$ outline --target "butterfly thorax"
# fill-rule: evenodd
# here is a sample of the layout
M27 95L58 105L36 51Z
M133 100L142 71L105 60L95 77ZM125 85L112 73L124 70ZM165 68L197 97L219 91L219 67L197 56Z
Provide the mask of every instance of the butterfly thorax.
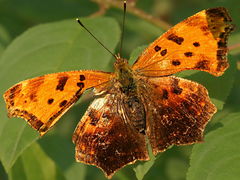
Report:
M119 57L114 64L116 77L116 80L120 83L123 93L128 94L136 93L136 82L134 78L134 74L133 71L128 63L129 62L125 59Z
M116 62L114 63L116 78L118 89L120 92L123 106L125 113L126 119L130 125L139 132L144 134L144 132L146 128L145 111L144 106L141 99L138 94L137 83L134 73L127 60L122 58L117 58Z

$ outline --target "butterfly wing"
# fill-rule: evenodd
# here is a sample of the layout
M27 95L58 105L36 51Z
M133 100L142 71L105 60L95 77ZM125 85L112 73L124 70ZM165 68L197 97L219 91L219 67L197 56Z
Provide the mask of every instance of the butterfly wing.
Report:
M147 133L153 152L155 155L159 152L165 151L169 146L174 145L178 145L191 144L197 142L201 142L203 138L203 132L206 125L212 116L216 112L216 108L211 102L207 90L201 85L195 82L172 76L167 77L155 78L145 78L145 83L149 89L142 94L144 99L146 110Z
M115 172L117 170L130 163L133 163L137 160L147 160L149 159L145 141L144 135L140 133L130 125L126 123L125 114L122 107L121 99L112 94L109 94L104 97L98 98L94 100L81 120L78 125L74 133L73 137L73 141L76 146L76 157L77 161L82 162L88 164L94 165L102 169L107 177L110 178Z
M214 8L202 11L190 17L176 25L152 43L140 56L133 66L133 69L137 71L140 74L147 76L162 76L174 74L180 71L192 69L205 71L217 76L222 75L229 65L227 61L227 39L230 32L232 31L233 27L229 22L231 22L231 18L225 8L221 7L219 8Z
M103 84L109 81L112 75L113 74L97 71L71 71L69 72L64 72L60 73L50 74L27 80L21 82L15 85L9 89L5 92L4 97L7 107L9 117L19 117L23 118L34 128L39 131L40 135L44 135L59 119L80 97L84 90L93 87Z

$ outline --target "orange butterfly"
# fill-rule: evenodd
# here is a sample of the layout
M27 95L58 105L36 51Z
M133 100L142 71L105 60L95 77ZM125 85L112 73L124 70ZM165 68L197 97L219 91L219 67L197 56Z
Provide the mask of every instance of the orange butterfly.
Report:
M76 145L76 160L88 164L95 165L103 170L109 179L116 171L124 166L137 160L149 160L146 144L146 138L148 138L154 155L166 150L170 145L180 145L191 144L203 141L203 132L206 125L216 111L216 107L211 102L206 89L198 83L172 76L172 74L185 70L195 69L208 72L216 76L222 75L229 65L227 61L227 37L232 30L231 19L224 7L204 10L186 19L172 28L152 43L138 58L131 68L127 60L117 56L114 65L115 71L111 73L90 70L65 72L50 74L28 80L23 81L15 85L5 92L4 96L7 106L9 117L23 117L34 128L43 136L78 99L86 89L93 88L96 97L79 123L73 135L73 141Z

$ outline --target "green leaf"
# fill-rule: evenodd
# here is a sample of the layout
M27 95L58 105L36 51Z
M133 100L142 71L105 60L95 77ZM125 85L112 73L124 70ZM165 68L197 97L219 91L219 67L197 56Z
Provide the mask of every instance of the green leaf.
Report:
M240 140L239 142L240 136L240 113L231 113L224 117L224 121L220 121L225 125L217 130L211 132L206 135L204 143L195 145L192 152L189 171L188 170L187 179L190 180L200 180L204 179L213 180L225 180L227 179L232 180L239 179L240 159L240 154L239 156L240 148Z
M0 163L0 174L1 180L8 180L7 175L1 163L1 160Z
M153 154L151 149L149 146L148 150L149 148L149 152L150 160L145 162L138 162L138 164L133 168L135 172L136 176L138 180L142 180L146 174L154 164L156 158Z
M63 175L56 165L55 164L45 153L37 143L34 143L28 148L22 154L16 162L14 166L12 168L9 174L9 180L22 180L20 179L27 180L63 180L65 179Z
M49 1L33 0L12 0L8 1L4 0L0 0L0 21L8 30L12 37L15 37L19 35L30 27L47 22L52 22L72 18L74 19L79 16L88 16L98 10L97 4L93 2L84 0L53 0Z
M132 51L130 55L129 62L130 64L134 64L134 63L144 50L144 49L148 47L145 45L142 46L138 47Z
M112 57L107 51L103 48L82 28L73 20L64 21L40 25L30 29L14 40L4 52L0 60L0 67L5 67L0 70L0 79L1 83L0 90L0 95L2 93L14 84L22 80L49 73L71 70L90 69L109 70L108 65ZM6 171L10 169L19 155L33 142L37 139L36 133L23 121L16 118L8 119L5 104L2 98L0 100L0 139L1 145L0 152L0 156L3 165ZM120 35L120 31L117 23L112 18L99 18L91 19L83 18L82 21L100 40L104 44L112 51L114 50L118 42Z
M56 133L52 134L40 139L38 141L42 148L51 159L55 161L58 166L64 174L66 179L68 180L72 180L75 178L73 177L78 177L78 180L84 179L86 175L86 169L87 165L81 163L77 163L75 160L75 147L71 140L71 137L74 130L73 127L68 126L67 127L66 122L72 121L72 123L74 119L78 120L80 119L73 116L75 112L71 109L71 112L67 114L64 118L66 121L61 121L59 125L58 123L59 128L58 129L54 129ZM64 134L62 130L61 132L61 128L71 129L70 130L69 134L63 136ZM80 109L78 106L76 108ZM72 117L71 119L69 118Z
M165 169L167 177L169 177L169 179L174 180L184 179L186 178L186 174L188 167L188 163L184 158L184 160L180 157L182 156L179 156L175 157L169 157L168 162L166 164L166 171ZM182 152L183 150L181 149L178 151Z
M24 122L19 121L16 119L12 120L12 119L8 122L4 124L4 128L0 137L1 146L0 150L1 158L2 163L6 171L8 172L9 170L13 165L18 157L24 150L27 147L33 142L37 139L38 135L37 132L34 131L30 128L26 128L26 122L22 121Z
M10 38L11 40L10 36L7 31L4 27L4 26L0 24L0 58L2 54L6 47L10 42Z
M64 174L65 174L66 180L75 180L76 178L76 176L78 180L83 180L85 179L86 171L86 167L87 165L80 163L74 162L76 163L74 163L68 168Z
M18 24L25 24L25 26L30 24L42 22L47 21L55 21L72 17L80 16L86 16L93 12L97 11L97 5L90 1L79 0L81 1L52 0L51 1L31 0L22 0L20 3L18 0L14 0L8 1L0 0L0 15L3 16L8 17L8 19L0 17L3 22L7 22L12 26L15 26L10 22L8 22L10 18L15 18Z

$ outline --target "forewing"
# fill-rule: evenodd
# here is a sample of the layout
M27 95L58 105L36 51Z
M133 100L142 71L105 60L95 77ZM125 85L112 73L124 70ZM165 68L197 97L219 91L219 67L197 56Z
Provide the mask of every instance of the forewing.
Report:
M94 100L81 120L78 125L74 133L73 137L73 141L76 146L76 160L84 163L94 165L102 169L106 176L109 178L115 173L115 171L130 163L133 163L137 160L147 160L149 159L145 141L145 137L130 125L126 123L125 115L121 103L121 99L116 98L114 95L109 94L104 97L98 98Z
M212 116L216 112L216 108L211 102L207 90L201 85L195 82L172 76L167 77L155 78L147 78L144 80L147 85L148 89L143 95L145 103L146 109L147 133L153 152L155 155L159 152L165 151L169 146L174 145L182 145L191 144L203 141L203 132L206 125Z
M229 33L232 31L233 27L229 22L231 22L231 18L225 8L220 7L204 10L190 17L176 25L152 43L142 54L135 63L132 68L138 72L138 73L147 76L164 76L173 74L180 71L192 69L206 71L216 76L222 75L229 65L227 61L227 41Z
M59 119L80 97L84 90L93 87L103 84L109 81L112 75L108 73L97 71L71 71L69 72L64 72L60 73L50 74L27 80L21 82L15 85L9 89L5 92L4 97L7 107L9 117L20 117L25 119L34 129L38 130L41 135L44 135Z

